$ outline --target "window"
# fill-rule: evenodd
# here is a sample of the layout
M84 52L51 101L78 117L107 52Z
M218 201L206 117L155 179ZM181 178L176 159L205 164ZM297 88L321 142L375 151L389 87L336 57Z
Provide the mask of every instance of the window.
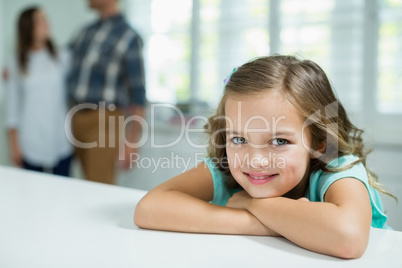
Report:
M215 106L222 95L223 81L231 72L234 68L255 57L269 54L269 22L268 18L269 12L269 0L264 0L201 0L199 4L200 13L199 20L199 29L200 41L198 47L200 54L198 64L199 71L198 98Z
M361 97L363 66L362 60L363 52L362 48L364 39L363 33L364 17L362 12L364 4L364 0L350 0L346 1L324 0L306 0L302 1L294 0L281 1L281 15L282 13L280 44L281 53L286 54L297 54L304 58L313 60L319 64L329 76L332 84L343 104L350 112L357 113L361 111L362 105L362 97Z
M379 23L378 66L377 111L383 114L397 113L402 114L402 39L402 1L398 0L381 0L379 3Z
M294 54L316 61L327 73L341 101L359 126L365 126L375 138L401 143L402 124L394 124L402 120L402 0L350 0L346 1L326 0L151 0L127 0L127 13L135 28L139 30L145 40L146 48L148 99L153 102L187 103L191 104L204 103L214 108L222 95L223 80L233 69L254 57L275 53Z
M139 31L146 43L147 98L153 102L168 102L172 103L189 102L203 102L215 107L222 94L223 80L233 69L254 57L269 54L269 0L177 0L173 1L157 0L148 1L132 0L127 3L128 17L133 26Z
M138 30L145 43L145 48L147 91L147 99L153 102L160 102L175 103L187 101L190 96L191 42L192 0L153 0L151 1L130 1L128 4L128 16L135 29Z

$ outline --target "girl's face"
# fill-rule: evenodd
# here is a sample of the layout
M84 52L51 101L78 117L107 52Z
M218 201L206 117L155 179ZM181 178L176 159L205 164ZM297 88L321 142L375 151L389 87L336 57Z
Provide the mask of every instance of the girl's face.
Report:
M308 175L308 169L310 161L310 155L306 149L311 147L311 135L307 127L303 127L304 119L283 96L278 90L268 90L253 96L229 97L225 104L226 126L226 150L228 158L230 171L236 181L254 198L265 198L282 196L297 186Z
M46 17L45 16L43 12L44 11L39 10L34 13L33 18L34 25L33 29L33 33L34 41L37 42L41 42L46 41L49 37L49 28Z

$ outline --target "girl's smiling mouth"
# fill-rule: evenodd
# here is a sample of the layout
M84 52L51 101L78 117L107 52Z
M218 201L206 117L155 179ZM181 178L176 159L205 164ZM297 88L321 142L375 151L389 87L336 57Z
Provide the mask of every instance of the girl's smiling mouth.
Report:
M266 183L272 180L278 176L280 175L277 173L263 173L243 172L251 183L257 185L261 185Z

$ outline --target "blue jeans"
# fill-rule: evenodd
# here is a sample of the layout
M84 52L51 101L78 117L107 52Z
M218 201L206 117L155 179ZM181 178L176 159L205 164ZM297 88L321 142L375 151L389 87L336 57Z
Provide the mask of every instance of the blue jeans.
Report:
M68 177L70 174L70 168L73 156L71 155L61 160L52 168L51 169L53 174L58 175L64 176ZM43 172L45 171L45 167L41 166L33 165L29 163L24 159L23 162L23 168L29 170L34 171Z

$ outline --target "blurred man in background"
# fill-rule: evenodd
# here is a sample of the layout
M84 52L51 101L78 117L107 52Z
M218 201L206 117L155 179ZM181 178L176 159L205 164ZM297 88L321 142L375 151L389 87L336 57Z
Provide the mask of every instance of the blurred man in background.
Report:
M72 134L76 140L91 146L74 145L77 157L81 163L85 177L89 180L111 184L115 183L116 170L115 166L117 158L121 159L120 164L124 169L128 169L130 164L130 155L136 153L137 149L135 145L141 134L141 125L139 120L133 120L127 131L121 123L124 115L132 115L138 118L144 118L145 94L145 84L143 54L143 43L141 37L127 23L120 12L118 0L88 0L89 7L98 13L99 19L83 29L70 45L71 53L71 68L67 81L69 101L72 107L79 107L72 117Z

